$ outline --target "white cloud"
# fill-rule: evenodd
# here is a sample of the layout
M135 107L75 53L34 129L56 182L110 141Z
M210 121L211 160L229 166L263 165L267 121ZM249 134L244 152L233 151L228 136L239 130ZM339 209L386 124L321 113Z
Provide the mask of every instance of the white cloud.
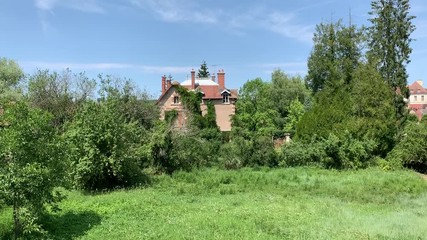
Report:
M49 11L54 7L57 2L57 0L36 0L35 3L36 7L41 10L45 10Z
M44 11L52 11L57 7L63 7L72 9L84 12L99 13L104 13L105 11L101 4L98 0L44 0L35 0L35 5L39 10Z
M131 70L139 70L145 73L157 73L161 74L168 73L174 74L179 73L187 73L193 67L185 66L156 66L139 64L117 63L78 63L56 62L29 61L24 61L19 64L25 68L35 69L39 69L62 70L66 69L66 68L86 71L93 70L122 70L126 69Z
M218 21L217 17L213 11L207 11L203 9L194 2L192 1L164 0L160 1L152 0L129 0L133 5L138 7L142 9L151 11L157 14L163 21L172 22L185 22L208 23L217 23Z
M228 23L229 28L239 34L244 30L256 28L262 29L276 33L281 35L287 38L294 39L303 42L308 43L312 43L312 36L314 29L313 25L299 23L299 21L295 15L291 13L285 13L263 8L255 8L243 13L237 14L231 17Z

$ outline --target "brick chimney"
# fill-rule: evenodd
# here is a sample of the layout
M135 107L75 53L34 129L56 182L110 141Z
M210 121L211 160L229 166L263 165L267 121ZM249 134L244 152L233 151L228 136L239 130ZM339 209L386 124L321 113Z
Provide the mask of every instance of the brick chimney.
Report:
M170 76L166 81L167 85L166 90L168 89L172 86L171 81L172 81L172 77Z
M166 92L167 88L166 83L166 75L163 75L162 78L162 83L161 81L162 87L162 95Z
M191 71L191 89L195 89L195 71L193 68Z
M225 89L225 73L223 69L221 69L220 71L219 69L217 76L218 74L218 83L220 88Z

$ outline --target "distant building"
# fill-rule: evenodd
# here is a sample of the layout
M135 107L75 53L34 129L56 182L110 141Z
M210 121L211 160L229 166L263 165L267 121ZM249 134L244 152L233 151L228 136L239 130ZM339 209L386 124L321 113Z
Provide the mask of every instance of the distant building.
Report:
M165 112L173 110L177 111L178 115L175 123L175 127L180 128L185 128L187 125L187 116L181 102L181 98L175 88L175 87L179 85L184 87L191 91L200 91L203 95L201 103L202 114L206 114L207 107L205 102L210 101L214 104L216 113L216 122L221 131L231 131L231 118L235 113L235 105L237 98L237 89L228 89L225 85L225 74L224 70L219 70L216 77L214 73L210 78L200 78L196 77L195 71L192 69L190 78L180 83L167 78L166 76L162 76L161 82L162 88L162 93L157 102L157 104L160 108L160 117L163 121L165 117Z
M411 114L415 114L418 118L419 120L421 119L423 115L427 114L427 90L423 86L423 81L419 80L418 80L409 86L408 86L410 93L409 101L408 106Z

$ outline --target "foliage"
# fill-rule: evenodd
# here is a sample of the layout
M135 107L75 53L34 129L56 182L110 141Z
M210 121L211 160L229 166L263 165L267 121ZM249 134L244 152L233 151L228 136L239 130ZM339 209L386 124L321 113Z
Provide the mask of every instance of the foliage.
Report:
M105 100L100 102L88 102L83 105L67 128L65 135L66 140L72 148L69 157L72 164L70 168L72 180L75 186L87 190L100 190L139 184L142 178L141 170L140 166L146 161L148 155L144 140L145 134L138 126L136 122L127 122L122 114L120 110L120 102L116 99L110 97Z
M427 124L423 121L419 123L417 122L408 122L404 129L404 135L400 141L393 149L388 155L386 159L391 162L397 162L404 166L414 169L419 172L427 173Z
M15 239L23 235L21 234L29 234L44 233L40 221L41 214L45 212L47 204L56 209L56 203L62 199L61 195L53 189L61 183L64 170L63 159L61 159L60 144L57 139L51 123L52 116L40 110L31 108L25 103L21 102L17 102L5 106L4 114L0 114L0 122L6 123L4 127L0 129L0 197L5 203L13 208L14 230Z
M18 64L14 61L6 58L0 58L0 91L3 91L3 89L13 86L16 86L19 82L24 76L24 74L22 70Z
M274 149L273 141L271 136L257 135L259 136L248 138L234 134L231 141L222 145L219 152L220 157L219 162L219 167L227 169L235 169L243 167L261 167L259 166L273 167L277 166L278 162L277 154Z
M407 80L408 76L406 70L406 66L410 61L410 55L412 51L410 44L412 42L411 33L415 30L415 26L411 21L415 18L409 14L410 7L409 0L373 0L371 4L372 11L370 12L372 25L369 30L370 34L370 56L371 64L375 65L388 85L395 92L394 99L394 105L397 119L399 122L399 127L401 127L406 117L407 112L406 105L404 98L408 99L409 95L409 91L407 87Z
M76 106L74 102L71 83L72 82L70 70L64 71L62 75L55 72L49 72L49 70L39 70L28 78L28 93L27 93L29 102L34 106L49 112L54 115L54 125L57 127L62 127L65 122L71 120L76 110Z
M327 138L331 134L339 135L346 130L345 122L351 118L351 96L349 91L344 86L337 89L331 89L327 88L316 94L314 104L311 110L306 112L301 118L301 119L297 125L295 138L298 140L307 141L312 141L312 136L316 136L319 138Z
M353 82L351 85L352 118L347 121L347 128L353 135L359 139L372 139L378 144L375 153L383 157L391 150L395 143L396 133L395 113L393 105L393 93L379 73L374 67L368 64L361 64L356 70L353 75Z
M137 86L130 79L122 78L117 78L110 75L103 76L103 74L98 75L100 89L99 90L100 100L104 100L108 98L113 98L119 101L120 108L119 109L120 113L124 116L126 122L131 122L136 121L140 127L147 129L152 128L157 120L159 119L159 110L155 104L155 101L151 100L151 96L147 92L139 90Z
M210 77L210 72L209 74L208 68L206 62L207 61L203 61L203 63L201 65L197 75L200 78L206 78Z
M337 136L331 133L328 137L318 139L314 138L308 142L294 141L289 144L285 144L282 148L280 163L281 166L296 166L313 165L336 169L355 169L364 168L375 164L373 154L377 143L371 139L363 140L359 140L346 131L341 136Z
M277 130L283 130L287 122L287 118L290 111L291 105L293 101L297 100L304 105L304 110L311 100L310 92L304 83L303 79L299 76L291 76L278 69L272 73L270 86L269 93L269 97L273 104L273 109L275 109L279 114L275 120L275 123L277 127Z
M316 165L321 166L321 162L325 157L325 153L323 143L320 141L313 139L313 141L309 143L305 143L300 141L293 141L289 143L283 145L279 157L280 158L279 162L279 166L286 167L305 166Z
M284 131L293 135L295 131L297 125L301 119L305 111L304 105L297 99L293 100L295 101L292 101L289 107L289 113L287 117L285 119L285 124Z
M270 85L259 78L252 80L245 83L239 92L239 100L236 104L236 113L233 117L233 127L238 127L251 132L256 132L269 135L271 136L276 129L275 120L279 117L279 113L274 109L274 103L269 99L270 89Z
M352 73L357 67L362 57L362 53L363 43L365 38L363 29L357 29L353 24L347 27L342 24L340 20L339 22L326 24L322 23L316 26L316 31L313 38L314 46L308 60L308 74L306 77L306 85L315 93L323 89L327 86L334 88L343 84L350 84L352 77Z
M21 92L18 87L19 83L24 79L24 73L20 67L15 61L4 58L0 58L0 103L3 101L7 101L11 100L13 101L18 100L21 96Z

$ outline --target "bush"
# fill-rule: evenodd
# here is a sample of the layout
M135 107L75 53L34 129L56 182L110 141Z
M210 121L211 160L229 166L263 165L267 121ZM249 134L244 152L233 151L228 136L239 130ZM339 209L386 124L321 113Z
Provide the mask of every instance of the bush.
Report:
M263 166L274 167L278 165L278 157L276 152L274 149L274 145L271 137L260 135L262 136L254 136L248 139L240 136L234 136L230 142L225 144L221 146L220 153L219 164L221 168L232 169L243 167L256 167Z
M143 133L138 127L136 122L127 123L124 118L119 112L118 102L112 99L109 99L98 103L92 102L86 103L80 110L71 124L69 125L65 134L65 138L71 147L69 155L71 176L74 186L87 190L99 190L130 186L138 183L142 176L141 167L141 159L143 156Z
M327 168L342 169L353 169L362 168L374 163L373 158L373 152L376 146L375 142L371 140L366 140L362 141L352 137L349 133L346 133L340 138L333 134L330 134L328 138L322 138L319 140L312 139L309 143L300 142L296 141L286 144L282 147L280 163L281 166L292 166L319 165Z
M408 122L405 127L403 136L400 141L387 156L387 161L391 162L400 163L400 165L410 168L423 173L427 173L427 124L422 121L420 123L416 122Z
M280 161L279 165L286 167L304 166L311 165L319 165L319 164L325 156L325 152L323 146L323 142L315 142L308 144L297 141L293 141L283 145L281 150Z

